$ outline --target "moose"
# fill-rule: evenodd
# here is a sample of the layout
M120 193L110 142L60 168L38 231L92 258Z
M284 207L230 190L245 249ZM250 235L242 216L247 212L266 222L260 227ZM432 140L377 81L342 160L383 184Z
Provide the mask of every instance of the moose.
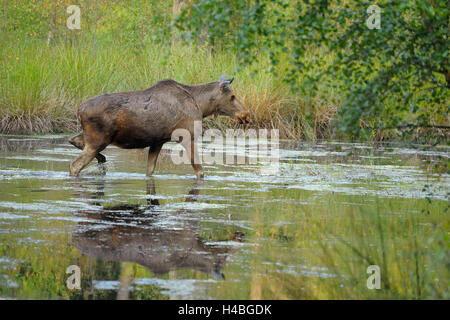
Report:
M106 94L94 97L84 102L79 106L78 115L82 128L82 132L68 141L73 145L82 150L81 155L70 164L70 175L75 176L95 158L101 163L106 162L106 158L100 152L111 144L126 149L142 148L149 147L147 170L146 174L150 176L154 171L158 156L164 143L172 140L172 133L178 129L183 129L189 132L191 139L180 138L178 142L185 148L197 178L204 178L203 168L194 156L198 154L195 138L199 134L194 131L194 123L210 115L222 115L233 117L239 124L249 123L250 113L233 93L230 86L234 78L228 79L223 74L218 81L208 83L200 85L185 85L170 79L162 80L146 90Z

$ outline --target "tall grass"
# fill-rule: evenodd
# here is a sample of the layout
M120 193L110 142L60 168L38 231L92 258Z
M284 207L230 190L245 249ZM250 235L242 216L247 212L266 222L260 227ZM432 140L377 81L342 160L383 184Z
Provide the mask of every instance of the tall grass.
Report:
M376 199L376 206L372 212L362 208L359 212L350 214L347 221L348 225L348 232L352 235L352 239L345 239L339 236L335 237L336 242L330 246L322 244L323 252L322 261L334 272L339 275L334 290L330 290L329 295L338 297L343 294L351 298L418 299L448 299L449 269L449 250L448 235L445 230L448 230L448 222L443 219L444 214L435 203L431 204L428 213L424 210L411 211L401 214L402 223L396 216L397 208L381 205L381 199ZM371 265L378 265L380 269L381 288L369 290L362 279L368 279L367 267Z
M83 100L99 94L144 89L154 84L159 80L169 78L187 84L199 84L218 80L222 73L235 76L233 89L250 111L252 118L252 127L261 128L279 128L281 137L314 139L329 136L330 123L339 106L329 101L339 101L339 96L332 92L325 92L312 97L304 97L291 93L289 85L283 82L283 77L276 77L268 71L269 65L267 57L262 55L254 65L238 69L235 56L229 53L217 51L213 54L207 47L174 44L170 47L157 44L148 44L137 52L125 46L120 46L100 41L93 56L91 43L82 41L72 46L61 43L48 46L44 40L30 39L7 39L0 44L0 133L33 133L77 131L76 109ZM216 119L208 119L204 125L224 128L233 125L230 118L220 117Z

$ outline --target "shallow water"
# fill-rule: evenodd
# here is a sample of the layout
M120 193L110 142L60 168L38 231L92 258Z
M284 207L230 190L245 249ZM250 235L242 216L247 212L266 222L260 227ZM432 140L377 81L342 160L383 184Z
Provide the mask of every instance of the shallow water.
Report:
M204 166L206 176L203 181L196 180L190 165L174 165L170 156L176 147L173 143L165 145L153 178L145 177L146 150L126 150L110 147L103 152L107 158L106 168L100 168L94 160L76 179L68 176L68 165L81 152L67 143L67 136L0 137L0 298L98 299L113 298L148 299L265 299L410 297L415 292L423 297L447 295L448 273L444 248L444 260L435 260L442 252L432 242L437 233L448 233L449 221L447 212L450 177L445 171L450 155L448 147L397 147L393 145L372 145L331 142L308 144L281 140L279 151L280 161L276 172L267 169L269 164L263 159L254 164L209 164ZM389 275L389 284L378 291L366 289L368 262L380 265ZM68 290L66 268L75 264L81 269L81 290ZM410 284L407 275L423 273L423 283ZM422 258L412 261L411 254L416 248ZM213 145L204 144L204 153ZM357 259L366 256L366 262Z

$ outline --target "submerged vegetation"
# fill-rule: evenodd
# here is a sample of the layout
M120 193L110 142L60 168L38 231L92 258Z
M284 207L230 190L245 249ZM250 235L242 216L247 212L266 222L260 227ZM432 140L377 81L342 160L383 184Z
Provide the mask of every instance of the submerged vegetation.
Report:
M338 137L355 138L360 137L378 140L406 138L421 142L438 141L448 138L449 78L448 30L445 26L450 11L440 1L431 1L427 5L411 0L397 2L381 1L384 12L381 29L369 30L366 25L368 2L350 1L344 4L319 0L313 2L265 1L206 0L190 1L79 1L81 29L69 30L66 25L70 15L66 11L69 1L32 1L4 2L0 50L0 133L34 133L76 131L77 127L76 110L82 100L103 93L143 89L166 77L189 84L216 81L222 73L232 74L236 79L233 86L252 113L252 126L259 128L279 128L281 137L312 140ZM230 120L219 118L206 121L207 126L230 127Z
M154 179L154 194L144 178L146 153L142 150L126 151L116 148L106 150L108 159L114 159L106 177L99 175L95 167L81 179L67 179L67 165L76 152L66 145L66 136L28 139L0 137L7 144L9 152L0 152L0 197L0 296L13 298L112 299L119 297L118 287L130 287L129 299L201 298L236 299L449 299L450 261L448 205L448 175L437 176L431 168L423 168L424 160L438 161L437 157L446 155L448 147L441 147L433 153L415 153L411 148L375 149L363 144L346 144L326 143L283 146L279 176L260 175L261 164L240 166L214 164L208 167L211 174L202 182L188 179L183 175L191 170L189 165L174 166L167 158L171 156L164 152ZM70 291L66 286L68 265L79 265L82 271L81 290ZM368 289L368 267L374 265L380 267L380 289ZM204 271L209 257L218 257L216 273L224 275L223 280ZM152 266L162 260L172 271L161 273ZM58 156L53 155L55 146L60 151ZM197 263L197 269L185 261ZM192 246L202 242L204 247Z
M228 258L223 270L226 281L205 283L207 291L198 293L202 298L237 299L449 299L449 258L448 221L444 221L443 201L436 201L429 209L431 214L424 214L419 211L427 206L424 200L369 198L363 201L360 197L337 194L321 197L303 205L293 203L294 197L306 202L315 193L298 190L272 190L265 199L263 194L254 194L260 201L238 212L232 210L233 220L252 228L245 231L244 248L237 247L233 256ZM48 220L45 215L40 215L37 223L24 218L15 227L28 235L27 241L34 244L28 248L22 248L16 234L2 235L2 241L8 241L9 246L0 246L0 256L14 258L15 264L3 260L5 278L16 285L10 286L0 280L0 296L39 299L115 299L118 293L112 288L96 287L96 282L109 281L116 283L123 281L121 274L128 269L132 287L130 298L141 299L167 299L167 285L189 279L196 283L209 278L207 274L182 267L164 275L156 274L143 265L133 262L100 260L79 251L72 244L74 236L58 232L42 241L40 234L26 231L27 227L54 230L75 229L76 223L63 214L60 219ZM208 213L199 209L196 215L178 214L177 219L199 219L198 214L209 216L213 222L203 222L199 236L210 241L228 237L241 228L215 222L213 216L226 217L229 213L216 209ZM73 263L83 269L82 291L67 290L65 268ZM366 284L368 277L367 268L375 264L381 268L381 288L370 290ZM108 224L115 223L120 226L114 230L124 239L129 235L123 221L118 219L93 223L91 229L104 225L106 238L109 233ZM167 195L182 196L170 182L157 179L157 187L165 185ZM205 190L205 196L233 197L235 192L217 193ZM162 285L138 285L145 280L160 277ZM149 214L155 209L141 200L133 201ZM163 199L161 203L166 209L181 203ZM140 190L144 187L142 181L127 181ZM348 205L351 201L361 204L359 210ZM282 212L275 198L286 203ZM139 215L140 220L148 219L149 215ZM178 291L190 297L181 286ZM134 232L148 232L148 229L138 229ZM55 199L65 199L63 194ZM142 242L144 248L150 244ZM14 215L20 218L18 210Z

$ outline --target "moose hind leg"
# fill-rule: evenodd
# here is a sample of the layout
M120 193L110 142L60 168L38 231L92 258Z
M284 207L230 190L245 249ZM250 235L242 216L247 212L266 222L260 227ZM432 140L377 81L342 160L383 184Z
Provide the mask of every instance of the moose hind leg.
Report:
M81 133L76 136L70 139L69 142L77 148L81 150L84 150L85 146L84 137L83 133ZM95 156L96 160L97 159L99 164L101 164L106 162L106 158L103 154L99 153L98 152Z
M151 146L149 149L147 165L147 170L146 174L147 176L151 176L156 166L157 159L162 147L162 144L158 144L158 145Z

